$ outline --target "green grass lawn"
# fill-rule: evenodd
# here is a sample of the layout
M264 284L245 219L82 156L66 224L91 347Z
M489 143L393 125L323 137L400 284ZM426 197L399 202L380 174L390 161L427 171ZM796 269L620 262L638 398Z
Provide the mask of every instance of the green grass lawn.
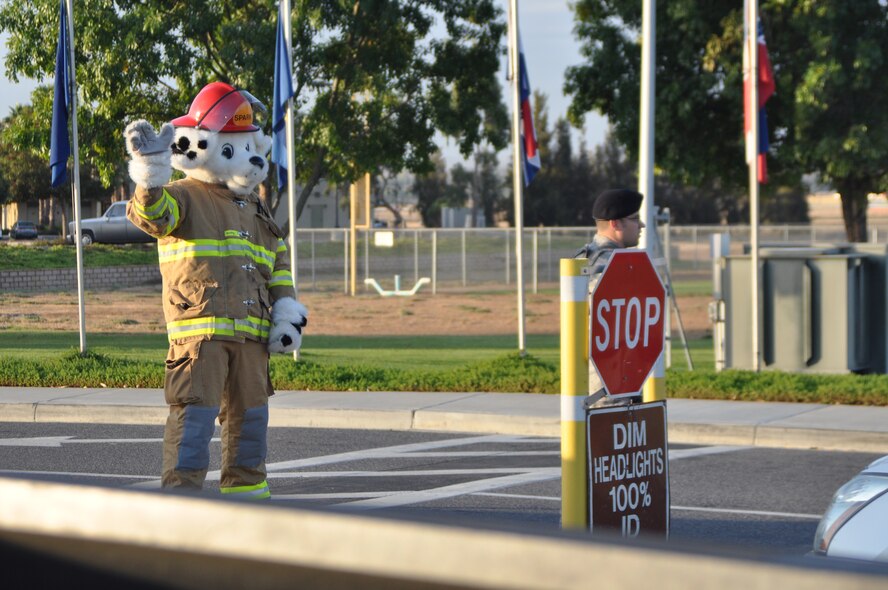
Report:
M0 244L0 270L26 270L61 268L74 268L76 264L76 250L74 246L53 242L25 246L5 244ZM83 250L83 263L85 267L101 267L123 265L149 265L158 263L156 244L119 245L93 244Z
M291 355L276 355L271 362L272 381L277 389L331 391L390 391L521 392L558 394L560 390L560 366L557 336L530 336L527 342L528 356L519 358L514 336L412 337L343 337L321 336L307 337L300 362L293 362ZM88 355L79 355L77 333L0 331L0 385L24 387L162 387L167 339L162 335L126 334L88 334L87 341ZM673 347L673 367L666 372L667 397L684 398L798 402L888 406L888 375L822 375L730 370L716 373L712 367L712 343L707 338L690 342L695 371L687 371L682 348Z
M708 296L712 295L712 280L684 280L672 280L673 291L676 296L695 296L699 295Z
M306 336L299 358L321 365L364 365L369 367L427 371L453 368L479 361L491 360L517 351L517 337L512 335L497 336L390 336L384 337ZM34 332L0 331L0 355L35 360L62 357L79 349L79 335L72 332ZM135 361L163 363L168 345L166 336L158 334L138 334L88 333L86 337L87 349L101 355ZM543 362L560 367L559 335L527 335L526 346L528 353ZM689 341L690 352L695 368L713 368L713 356L711 339ZM681 343L675 343L672 352L672 367L685 370L687 366ZM289 359L289 355L281 355L281 359Z

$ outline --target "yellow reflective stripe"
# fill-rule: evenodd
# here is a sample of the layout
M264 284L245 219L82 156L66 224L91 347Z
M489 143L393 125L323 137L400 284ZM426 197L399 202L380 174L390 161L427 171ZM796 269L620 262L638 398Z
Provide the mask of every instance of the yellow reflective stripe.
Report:
M279 239L278 242L277 250L276 250L278 254L287 251L287 246L285 242L281 239Z
M173 339L184 338L193 336L214 335L235 336L235 326L234 321L226 318L208 317L177 321L167 323L168 338Z
M165 191L162 196L155 204L148 207L146 207L136 200L133 201L134 208L137 214L142 218L151 221L163 217L165 214L168 206L167 201L167 195Z
M185 240L161 246L160 249L161 254L167 253L171 255L179 251L183 251L195 248L214 248L220 251L232 250L239 254L248 251L263 260L273 262L276 257L276 255L267 249L242 238L238 237L221 240L207 239Z
M248 316L247 320L235 320L235 330L239 332L246 332L258 337L267 338L269 333L270 322L249 316Z
M164 189L160 198L153 204L149 206L145 206L137 200L133 200L134 207L137 214L144 219L151 221L161 218L165 215L169 207L169 202L173 200L169 193Z
M277 286L283 286L292 285L293 281L293 277L290 271L283 270L273 272L271 280L268 284L269 288Z
M166 197L169 210L170 220L166 230L163 235L166 236L170 234L173 230L177 228L180 222L180 213L178 203L164 188L163 192L165 197Z
M205 239L191 240L184 240L158 246L159 260L161 264L189 258L208 257L245 256L260 264L273 268L276 255L263 247L241 238L229 238L222 240Z
M237 494L244 498L255 499L263 499L268 498L271 496L269 488L268 488L267 480L255 485L228 487L219 488L222 494Z
M177 201L164 189L163 189L161 198L153 205L146 207L137 201L133 199L134 208L138 216L148 221L153 222L166 216L170 217L162 236L168 235L178 226L180 218L180 214Z
M207 317L175 321L167 323L168 338L173 339L178 339L195 336L214 335L235 336L239 333L244 333L263 338L268 338L271 321L249 316L245 319L218 318L211 316Z

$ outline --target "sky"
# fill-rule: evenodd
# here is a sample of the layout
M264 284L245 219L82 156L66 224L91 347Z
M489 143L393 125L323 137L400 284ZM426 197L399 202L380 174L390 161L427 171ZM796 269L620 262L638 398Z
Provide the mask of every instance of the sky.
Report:
M552 124L558 118L566 115L570 100L562 92L565 70L570 66L581 63L579 44L573 36L573 14L565 0L519 0L519 24L531 87L547 96L549 107L549 119ZM0 74L0 117L5 117L13 105L30 103L30 93L37 84L34 80L24 80L17 84L8 81L4 65ZM587 146L591 148L603 142L607 125L606 119L595 113L589 113L586 117L584 134ZM446 161L451 165L460 160L456 146L452 143L441 145ZM505 79L506 57L502 61L501 71L504 101L508 108L512 109L509 83ZM6 49L6 35L0 35L0 65L5 61ZM504 12L508 11L508 0L500 0ZM501 159L509 157L500 152ZM581 131L576 131L576 139L580 136Z

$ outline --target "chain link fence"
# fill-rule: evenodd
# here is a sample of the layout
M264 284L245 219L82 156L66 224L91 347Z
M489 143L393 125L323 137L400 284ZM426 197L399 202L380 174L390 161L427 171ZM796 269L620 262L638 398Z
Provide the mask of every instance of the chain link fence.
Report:
M429 278L429 285L422 290L439 291L501 289L514 287L516 279L515 230L498 228L459 228L455 229L380 229L358 230L356 260L357 292L374 289L364 281L373 278L383 289L392 290L397 282L402 290L409 290L422 278ZM730 234L732 253L740 253L749 241L750 226L678 226L660 225L657 232L659 251L668 253L668 262L674 282L710 280L712 259L710 239L713 234ZM298 282L300 290L349 292L349 229L306 229L297 231ZM568 228L526 228L523 233L523 273L527 292L558 288L560 259L573 257L595 234L595 227L572 227ZM845 243L845 231L842 225L786 225L760 226L759 240L762 247L773 244ZM871 242L888 242L888 225L870 227Z

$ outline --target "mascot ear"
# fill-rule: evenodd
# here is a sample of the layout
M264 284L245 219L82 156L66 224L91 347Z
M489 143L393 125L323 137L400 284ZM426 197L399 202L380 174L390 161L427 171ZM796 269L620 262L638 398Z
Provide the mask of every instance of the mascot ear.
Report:
M256 147L258 153L264 155L268 153L271 149L272 145L272 139L270 136L266 135L260 131L256 133Z

